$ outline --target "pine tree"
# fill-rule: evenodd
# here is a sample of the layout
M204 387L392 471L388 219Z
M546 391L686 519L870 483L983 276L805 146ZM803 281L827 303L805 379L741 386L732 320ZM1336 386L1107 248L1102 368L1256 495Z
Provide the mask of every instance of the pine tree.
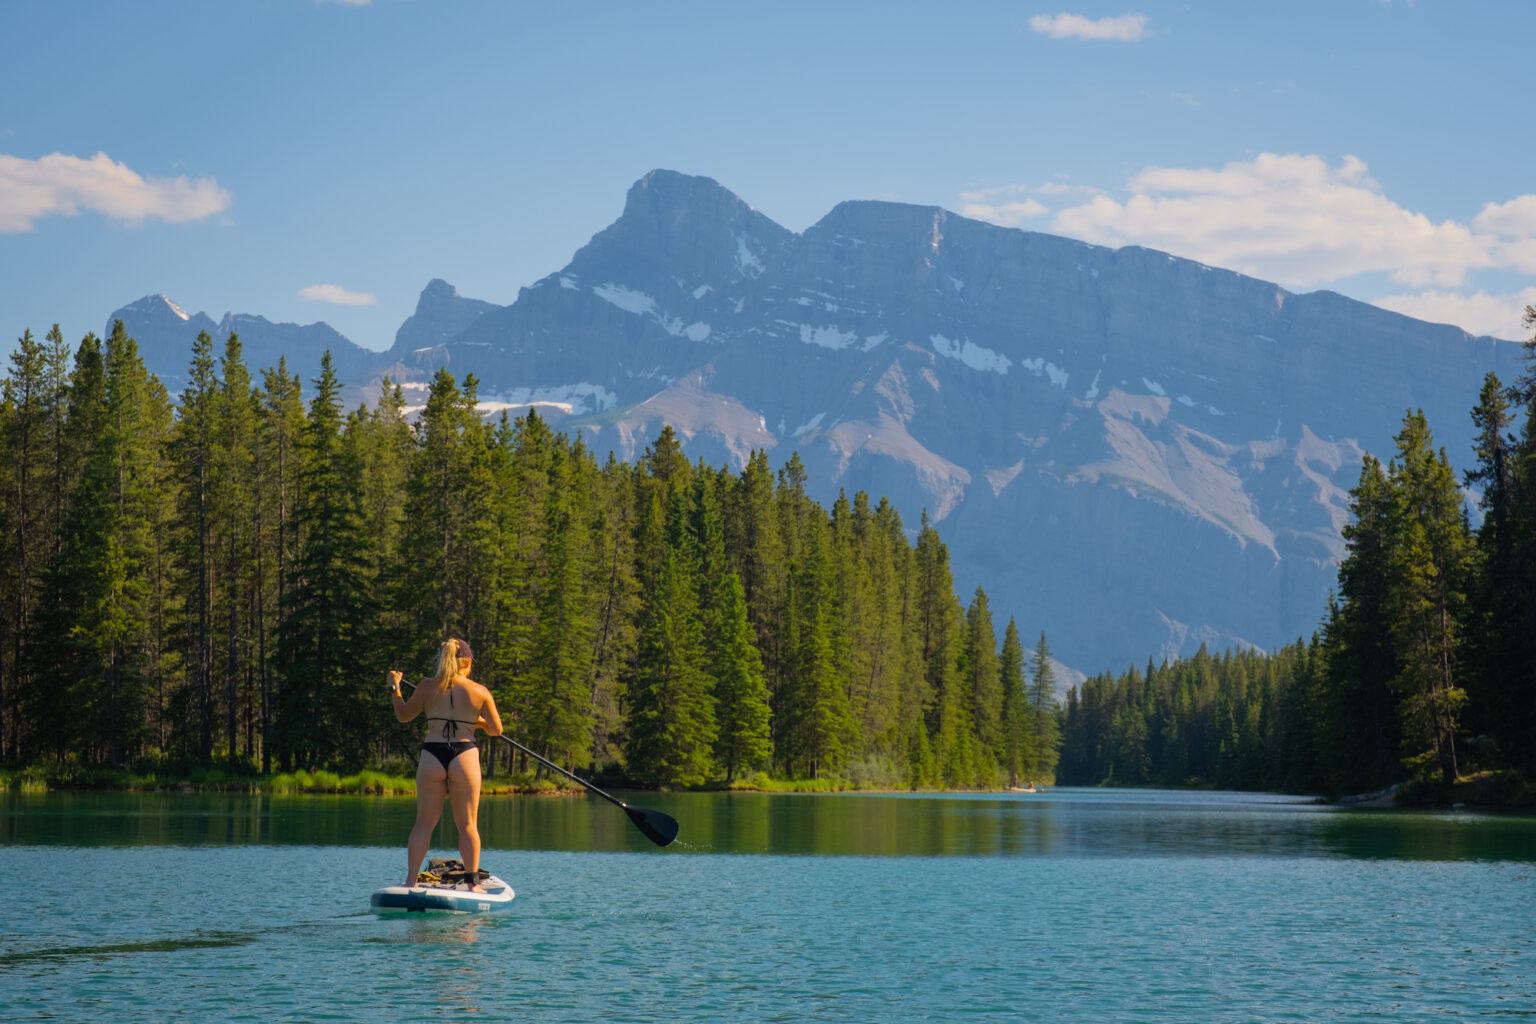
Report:
M212 477L215 558L220 586L215 596L215 616L224 626L222 669L224 687L225 745L231 759L238 754L238 725L243 712L246 723L246 754L255 755L251 726L255 718L248 700L241 700L241 685L250 694L249 626L253 614L247 600L254 572L253 499L253 459L256 437L256 411L250 377L237 334L229 334L220 366L220 381L214 408L214 445Z
M1389 567L1393 589L1390 604L1391 634L1400 669L1392 684L1400 696L1407 766L1422 775L1435 774L1448 783L1457 777L1455 736L1467 695L1459 680L1458 661L1472 553L1471 538L1459 490L1444 450L1434 451L1427 422L1421 411L1408 416L1396 439L1398 455L1392 476L1398 499L1399 535Z
M1396 779L1400 729L1389 686L1399 671L1397 654L1390 638L1389 574L1397 530L1394 492L1380 462L1366 453L1359 480L1351 495L1351 522L1343 528L1346 554L1339 568L1339 598L1331 603L1322 638L1326 654L1329 734L1324 743L1330 789L1339 794L1383 787Z
M329 352L325 354L303 434L295 524L301 533L297 555L291 567L279 631L279 644L287 675L274 736L287 768L294 765L358 764L366 755L369 711L378 704L366 670L375 656L363 626L374 619L366 572L366 548L359 505L360 476L343 445L337 381Z
M1034 757L1032 765L1033 772L1048 780L1054 776L1059 740L1053 659L1043 630L1030 660L1030 701L1034 730L1032 746Z
M625 750L627 771L633 779L664 787L690 786L707 781L713 770L711 754L717 732L693 585L677 552L666 552L652 588L647 590L639 616L637 657L629 687L629 732Z
M106 344L102 360L100 429L86 455L64 524L68 542L48 579L47 589L54 627L38 643L47 644L67 658L73 726L84 733L76 742L116 767L142 747L148 735L148 687L143 665L149 624L147 563L153 551L152 530L158 497L152 389L135 344L118 320Z
M719 729L715 753L716 762L725 769L726 782L733 781L738 773L766 768L772 758L771 719L765 675L748 618L744 589L735 573L729 572L720 591L715 619L722 638L721 655L714 668L717 724Z
M570 452L556 447L550 467L550 497L546 507L543 542L545 573L537 597L537 622L533 645L534 654L529 681L533 714L529 721L529 742L548 757L571 764L586 756L592 741L593 719L590 682L595 624L588 563L592 550L574 486Z
M978 586L966 611L964 627L964 644L961 651L962 684L969 697L971 716L978 746L981 774L977 779L977 783L988 784L989 766L1002 758L1005 746L1003 732L1003 693L995 632L985 590Z
M0 731L0 761L14 764L31 755L31 715L25 703L29 688L23 644L28 633L36 599L37 580L47 556L46 511L41 499L49 472L44 441L55 406L63 410L47 385L44 349L27 330L11 355L11 370L5 381L3 431L0 435L0 463L5 474L4 519L6 526L3 555L0 559L0 592L4 595L3 635L0 639L0 707L5 719Z
M934 753L945 783L952 786L967 786L975 776L970 715L957 668L960 639L960 617L946 548L924 513L921 520L916 555L917 588L915 624L921 640L921 655L927 692L934 696L925 716Z
M1025 684L1023 651L1015 621L1009 618L999 659L999 674L1002 692L1002 763L1010 787L1017 787L1027 766L1032 766L1035 760L1034 747L1035 728L1034 713Z
M1511 750L1521 747L1529 710L1523 706L1518 686L1524 607L1531 599L1520 585L1517 551L1519 510L1516 504L1515 470L1519 458L1510 405L1512 392L1491 372L1486 377L1471 417L1478 434L1474 447L1476 466L1464 474L1465 486L1478 489L1483 521L1476 536L1480 567L1473 577L1468 620L1468 723L1473 734L1493 739L1499 746Z
M205 765L212 755L213 706L212 649L215 544L214 529L215 514L216 410L219 388L212 352L212 338L202 330L195 341L171 447L171 458L176 476L182 485L177 520L182 539L178 558L185 580L187 620L182 628L187 650L186 658L196 715L197 755Z
M278 662L272 639L276 636L298 534L294 519L297 504L300 448L305 424L299 377L288 375L285 360L280 359L276 367L263 369L263 385L258 395L258 418L252 463L255 594L255 638L260 686L260 724L263 773L272 772L273 722L278 692L276 673Z
M641 597L635 575L636 489L628 465L620 464L611 452L601 473L587 460L583 460L580 471L591 477L589 516L592 551L591 567L596 619L593 638L591 697L594 719L593 762L617 761L623 747L623 721L620 709L623 692L623 678L635 655L636 636L635 627Z

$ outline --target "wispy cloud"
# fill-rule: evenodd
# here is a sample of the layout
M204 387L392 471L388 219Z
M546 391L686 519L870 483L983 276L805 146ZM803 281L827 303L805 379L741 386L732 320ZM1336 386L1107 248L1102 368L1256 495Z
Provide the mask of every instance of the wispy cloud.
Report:
M318 5L331 4L339 6L350 6L355 7L368 6L373 0L314 0Z
M373 294L364 292L354 292L333 284L316 284L299 289L298 295L303 301L321 302L349 306L363 306L376 304L377 299Z
M1265 154L1218 168L1151 167L1139 172L1120 190L1053 196L1043 187L1008 186L962 193L962 213L1008 226L1018 226L1024 211L1009 211L999 197L1023 198L1050 205L1049 230L1106 246L1143 245L1300 289L1330 285L1361 274L1386 274L1406 289L1378 300L1381 306L1426 319L1457 324L1474 333L1519 338L1519 314L1532 299L1531 289L1505 294L1470 289L1469 276L1486 270L1536 275L1536 193L1488 204L1469 221L1436 220L1391 200L1360 159L1348 156L1335 166L1322 156ZM1043 219L1047 214L1030 206L1029 216Z
M1143 244L1294 286L1311 286L1365 272L1385 272L1410 287L1459 287L1469 271L1500 266L1498 237L1452 220L1438 222L1389 200L1361 160L1349 155L1335 168L1321 156L1263 154L1247 162L1231 163L1219 169L1155 167L1144 170L1128 183L1129 196L1123 202L1106 195L1056 213L1052 226L1065 234L1106 245Z
M30 232L38 221L49 216L75 216L87 209L113 219L134 224L153 219L174 222L201 220L228 209L233 197L212 178L147 178L100 152L89 159L58 153L31 160L0 154L0 233Z
M971 202L963 205L961 211L963 216L985 221L1007 227L1017 227L1026 221L1049 214L1049 209L1038 201L1033 199L997 202Z
M1137 13L1128 13L1117 16L1094 19L1072 13L1061 13L1053 15L1040 15L1030 18L1029 25L1034 32L1058 39L1072 38L1085 40L1138 41L1145 38L1148 16Z
M1530 332L1522 325L1522 312L1526 306L1536 306L1536 287L1529 287L1510 294L1490 294L1481 290L1469 295L1460 292L1433 290L1384 296L1374 300L1375 305L1429 322L1453 324L1476 335L1488 335L1511 340L1529 338Z

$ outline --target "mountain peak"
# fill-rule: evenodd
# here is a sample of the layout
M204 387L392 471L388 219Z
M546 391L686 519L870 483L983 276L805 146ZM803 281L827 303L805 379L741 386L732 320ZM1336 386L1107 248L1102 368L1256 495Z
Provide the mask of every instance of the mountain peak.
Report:
M420 349L436 347L461 331L482 314L499 307L490 302L462 297L454 286L440 278L433 278L421 291L414 314L405 321L398 330L391 353L399 357Z
M146 296L121 308L117 314L130 313L143 317L156 317L168 314L184 322L190 321L193 316L163 293L157 293ZM118 318L122 318L114 314Z
M626 196L624 217L650 217L664 211L690 210L696 212L717 209L733 210L738 207L748 210L753 209L736 195L709 177L688 175L668 169L655 169L645 175L632 185Z

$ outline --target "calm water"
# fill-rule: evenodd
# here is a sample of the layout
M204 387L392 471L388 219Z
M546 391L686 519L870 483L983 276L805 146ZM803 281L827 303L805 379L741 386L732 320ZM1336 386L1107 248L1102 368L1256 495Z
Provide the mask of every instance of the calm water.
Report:
M379 918L367 912L369 891L399 878L414 803L404 798L92 794L0 795L0 1020L1008 1021L1156 1021L1495 1020L1536 1016L1536 820L1481 815L1347 811L1282 798L1232 794L1057 790L1042 795L925 796L642 795L635 801L676 815L684 829L677 847L656 851L618 810L598 800L489 797L482 803L483 863L519 890L513 911L494 917ZM434 849L452 854L451 825Z

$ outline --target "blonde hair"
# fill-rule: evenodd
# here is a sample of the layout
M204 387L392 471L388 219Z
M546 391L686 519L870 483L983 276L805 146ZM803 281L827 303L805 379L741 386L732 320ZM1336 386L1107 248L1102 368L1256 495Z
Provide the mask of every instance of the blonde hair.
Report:
M468 644L455 638L450 638L441 645L433 678L438 694L446 692L454 678L460 674L461 668L471 661Z

